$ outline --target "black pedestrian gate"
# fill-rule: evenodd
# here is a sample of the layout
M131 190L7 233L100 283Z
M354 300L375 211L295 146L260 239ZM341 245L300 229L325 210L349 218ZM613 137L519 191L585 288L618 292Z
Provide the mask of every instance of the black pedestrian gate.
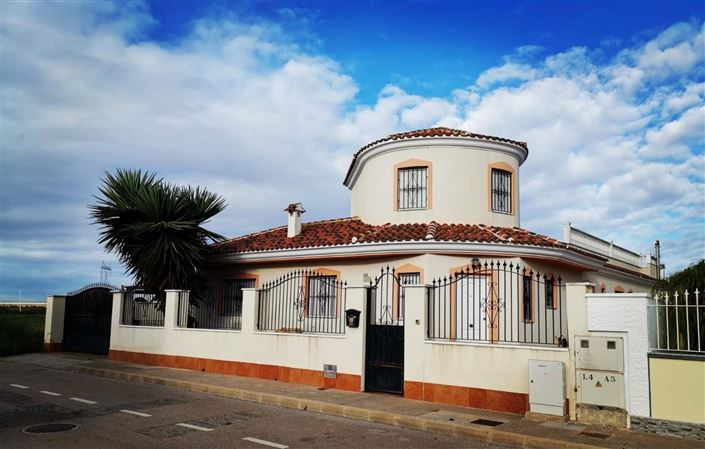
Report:
M63 347L64 351L107 355L109 350L112 308L112 296L111 291L114 287L104 284L91 284L67 295L65 305Z
M404 287L395 272L387 267L367 288L366 352L365 383L365 390L370 391L403 394L404 344Z

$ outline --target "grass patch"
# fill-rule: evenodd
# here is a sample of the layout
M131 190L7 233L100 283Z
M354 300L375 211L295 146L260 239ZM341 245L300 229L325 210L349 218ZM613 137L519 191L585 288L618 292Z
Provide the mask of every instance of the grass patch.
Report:
M42 351L43 347L45 312L45 308L29 308L23 307L21 314L17 308L7 307L0 307L0 357Z

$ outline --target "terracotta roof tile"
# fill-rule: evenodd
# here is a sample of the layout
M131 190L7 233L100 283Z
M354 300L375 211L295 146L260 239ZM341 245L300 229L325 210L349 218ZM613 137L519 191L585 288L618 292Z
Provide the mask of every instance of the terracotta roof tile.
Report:
M367 144L358 150L354 155L344 181L347 181L350 176L353 167L358 157L367 149L384 142L421 138L440 137L465 137L514 144L528 150L527 142L517 141L500 137L478 134L463 130L444 127L437 127L392 134Z
M315 247L322 247L353 244L353 237L356 243L373 243L411 241L427 241L426 236L431 234L434 241L513 244L565 248L565 244L554 239L518 228L507 228L482 225L429 223L370 225L355 217L332 220L304 223L300 234L292 238L287 238L287 228L284 226L232 239L213 246L214 251L222 253L241 253Z

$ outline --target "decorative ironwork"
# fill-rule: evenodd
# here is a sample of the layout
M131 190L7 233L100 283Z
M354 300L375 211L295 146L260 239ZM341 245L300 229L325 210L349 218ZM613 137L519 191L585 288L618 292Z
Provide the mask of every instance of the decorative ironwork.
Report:
M380 275L373 280L367 288L367 311L365 387L367 391L374 391L403 394L404 338L404 291L406 287L394 270L387 267L382 269Z
M398 185L397 206L398 210L418 209L426 209L428 200L428 171L427 167L415 167L413 168L402 168L398 170L398 177L397 181Z
M121 316L121 325L164 327L164 320L165 291L148 291L139 287L129 287L122 291L123 298Z
M683 292L666 292L659 294L649 306L650 346L652 350L659 351L684 352L694 354L705 354L705 303L701 303L700 292L697 288L692 293L687 290Z
M501 261L481 262L477 260L450 276L434 280L427 290L427 335L429 339L497 343L518 343L525 344L567 346L567 320L562 306L566 288L561 278L549 273L541 274L513 262Z
M492 209L494 212L511 213L511 205L512 177L511 173L503 170L496 169L492 169L491 173L492 181Z
M207 287L197 295L186 292L179 292L177 311L177 319L180 327L207 329L224 329L237 330L241 329L242 313L243 288L255 288L255 279L225 279L211 281Z
M258 293L257 329L280 332L345 334L345 319L344 312L346 304L347 283L342 282L335 277L310 270L296 270L285 275L276 280L265 283L263 287Z
M65 301L63 350L73 352L80 352L107 355L109 350L112 309L112 297L111 290L115 287L99 284L90 284L68 295Z

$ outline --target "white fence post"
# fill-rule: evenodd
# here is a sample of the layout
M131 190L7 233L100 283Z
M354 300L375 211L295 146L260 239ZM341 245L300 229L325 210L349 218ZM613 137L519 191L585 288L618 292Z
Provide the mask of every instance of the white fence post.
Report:
M251 334L255 332L257 323L258 303L257 305L258 299L259 289L255 288L243 288L242 290L243 294L241 324L241 332L244 334Z
M165 329L170 329L178 327L177 316L178 304L183 292L185 297L188 298L189 290L169 289L165 291L164 325Z
M49 295L47 298L47 303L45 319L44 340L44 350L47 352L61 351L63 338L64 327L65 305L66 296L60 295Z

